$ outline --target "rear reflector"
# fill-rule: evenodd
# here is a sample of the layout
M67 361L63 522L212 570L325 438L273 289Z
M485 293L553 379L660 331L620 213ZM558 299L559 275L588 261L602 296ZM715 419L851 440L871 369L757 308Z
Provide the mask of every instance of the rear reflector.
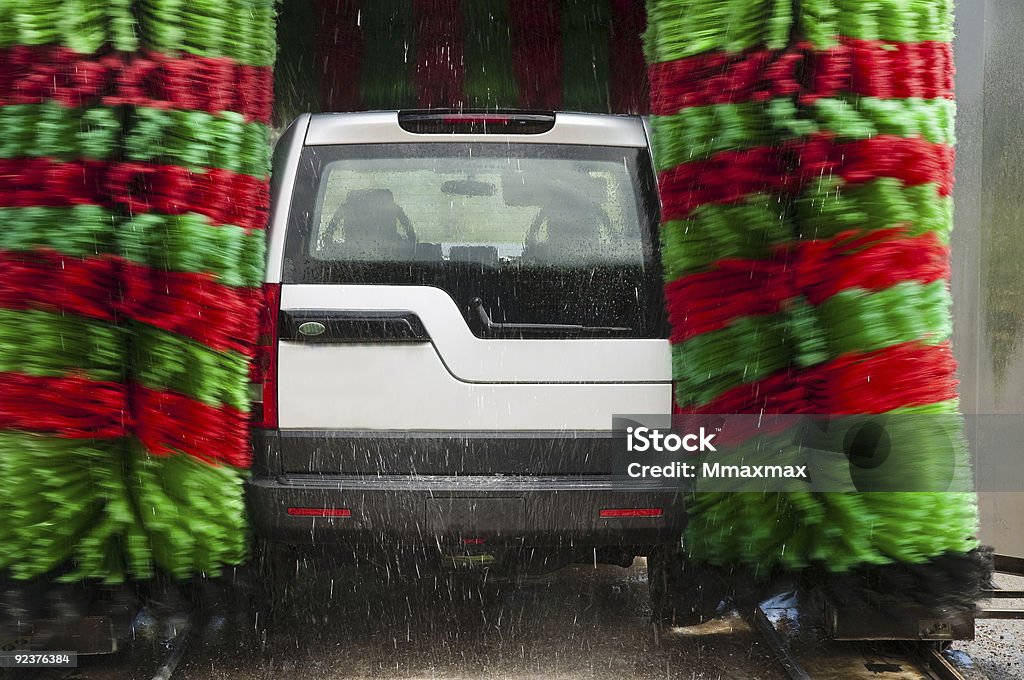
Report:
M601 509L598 515L602 518L646 518L661 517L664 511L660 508L621 508L617 509Z
M298 507L288 507L287 514L291 516L312 517L351 517L351 510L347 508L320 508Z
M419 134L541 134L552 129L555 122L555 114L551 112L491 111L465 111L436 109L438 110L416 110L399 112L398 117L400 127L408 132Z

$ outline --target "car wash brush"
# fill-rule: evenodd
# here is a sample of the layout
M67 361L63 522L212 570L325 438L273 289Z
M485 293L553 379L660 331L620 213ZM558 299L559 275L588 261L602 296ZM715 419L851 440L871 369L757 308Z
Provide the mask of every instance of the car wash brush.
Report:
M820 2L651 2L646 42L650 71L655 153L661 174L663 258L672 335L677 408L688 412L813 414L824 422L849 414L957 414L955 367L950 346L949 248L953 151L951 15L948 1L870 4ZM686 546L692 560L723 565L743 564L762 574L778 568L824 574L830 589L895 606L897 595L927 604L971 606L984 573L984 561L977 551L974 494L930 487L928 492L772 493L697 494L690 502ZM966 451L958 432L940 440L928 437L930 425L918 419L896 426L902 447L891 454L913 457L897 468L906 478L944 478L941 469L966 466ZM846 430L836 421L828 446L844 451Z
M5 360L0 388L0 483L5 487L2 566L8 577L24 582L38 577L113 582L149 578L158 571L180 578L216 572L245 560L247 540L242 486L249 460L247 383L254 347L266 214L275 9L270 1L204 5L172 2L110 3L101 12L94 3L39 3L0 20L0 119L4 140L0 154L0 257L5 265L0 287L0 342Z

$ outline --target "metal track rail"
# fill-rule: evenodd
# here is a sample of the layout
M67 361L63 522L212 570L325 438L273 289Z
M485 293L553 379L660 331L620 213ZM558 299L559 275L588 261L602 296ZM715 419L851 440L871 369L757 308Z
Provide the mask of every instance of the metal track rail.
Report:
M174 672L177 668L189 646L192 639L192 629L191 622L188 622L180 628L170 644L168 653L165 659L155 673L152 680L171 680Z
M762 608L758 606L752 614L752 623L762 635L791 680L813 680L809 674L805 671L791 651L785 641L771 622Z
M1024 608L996 608L985 606L979 609L976 615L976 619L1019 620L1024 620ZM1024 576L1024 558L996 554L993 559L995 572L1017 576ZM989 600L996 599L1024 599L1024 591L1018 590L1000 589L996 588L984 591L984 598Z
M146 677L148 673L145 661L130 669L118 669L112 656L108 655L95 656L79 656L79 666L75 668L53 668L39 667L28 669L18 674L19 680L64 680L69 677L78 680L105 680L122 677ZM174 674L187 652L193 640L193 625L190 620L177 629L173 638L165 642L166 652L156 660L159 664L151 680L172 680ZM88 660L99 657L112 660L97 664Z
M964 680L964 675L947 659L942 654L934 645L927 645L918 660L921 665L929 671L939 680ZM919 643L923 645L928 643Z
M887 676L903 680L909 678L924 680L970 680L952 663L942 655L936 642L917 642L898 645L881 645L872 642L836 641L819 642L807 649L792 645L787 638L776 626L762 607L759 606L745 617L752 626L757 629L787 675L792 680L883 680Z

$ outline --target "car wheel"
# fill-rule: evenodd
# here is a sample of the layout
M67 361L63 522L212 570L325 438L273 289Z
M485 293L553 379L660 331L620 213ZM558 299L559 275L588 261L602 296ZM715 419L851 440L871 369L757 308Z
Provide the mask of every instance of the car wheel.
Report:
M683 551L677 548L660 547L653 550L647 557L648 580L653 619L656 624L683 626L699 624L716 617L723 602L730 599L730 582L726 574L719 568L689 560Z

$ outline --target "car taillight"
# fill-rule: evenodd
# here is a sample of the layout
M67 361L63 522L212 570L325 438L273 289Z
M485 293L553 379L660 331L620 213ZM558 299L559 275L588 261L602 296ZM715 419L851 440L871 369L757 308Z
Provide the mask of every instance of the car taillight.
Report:
M663 516L663 510L660 508L614 508L612 509L600 509L599 514L600 518L604 518L608 519L615 518L654 518Z
M408 132L419 134L541 134L549 131L554 127L555 114L551 112L533 111L513 111L455 110L435 109L433 110L407 110L399 112L398 117L400 127Z
M260 308L256 353L251 368L251 379L254 384L253 416L255 426L263 428L276 428L278 424L277 401L277 348L278 334L277 323L280 301L280 284L267 283L263 285L263 303Z
M308 517L320 517L329 518L333 517L342 518L348 518L352 516L351 510L347 508L324 508L302 507L290 507L286 509L289 516Z

